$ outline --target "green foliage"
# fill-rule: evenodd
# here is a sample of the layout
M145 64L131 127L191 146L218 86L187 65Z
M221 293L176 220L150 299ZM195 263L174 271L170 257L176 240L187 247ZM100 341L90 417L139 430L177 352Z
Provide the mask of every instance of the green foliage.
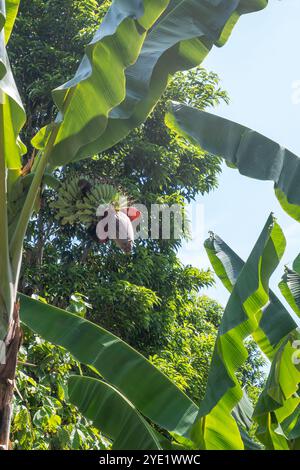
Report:
M110 443L69 403L67 387L68 378L73 373L81 373L80 364L66 351L45 341L26 328L24 332L24 341L20 352L17 379L17 391L15 401L14 414L11 439L14 449L31 450L47 450L62 449L66 450L87 449L104 449L109 447Z
M210 362L216 338L217 330L211 319L208 318L211 312L212 318L217 317L221 317L222 311L221 307L209 299L194 295L193 303L184 305L176 316L176 320L170 327L167 338L167 344L160 354L155 355L150 358L153 364L169 376L177 385L181 389L187 393L198 404L203 397L205 390Z
M184 391L198 404L204 398L210 364L218 331L223 313L223 309L217 303L205 296L200 297L194 294L191 298L192 302L183 304L181 308L176 309L176 321L171 325L165 348L159 354L153 356L149 359L176 383L179 388ZM248 359L238 373L239 379L250 395L254 403L258 400L254 390L258 392L264 381L263 367L265 362L253 341L247 343Z
M300 222L300 188L299 184L300 174L300 158L287 149L259 133L239 124L192 107L172 102L166 120L167 125L178 134L207 151L222 157L231 168L236 168L242 174L248 177L266 181L273 181L275 193L284 210L293 218ZM214 138L218 131L218 139Z
M100 375L106 382L116 389L143 415L164 429L182 436L189 436L189 426L194 422L198 407L184 394L163 374L144 357L119 338L95 324L63 310L25 296L21 294L21 319L26 325L52 343L62 346L78 360ZM116 396L117 401L121 398Z
M87 296L93 307L88 313L88 317L123 338L146 355L157 353L167 345L166 336L174 320L175 310L185 303L192 309L192 302L189 298L189 291L212 284L212 274L181 266L173 249L181 246L179 241L162 242L154 241L139 244L131 258L125 258L114 246L101 246L94 241L94 236L82 227L61 227L56 220L56 212L49 206L56 201L55 192L47 190L43 197L39 217L35 219L29 229L25 253L25 265L20 288L26 293L36 293L46 297L49 302L62 307L68 306L67 292L79 291ZM187 147L170 134L164 125L165 102L169 99L182 99L204 108L228 99L226 92L220 88L217 75L199 68L186 74L180 73L171 83L165 95L145 124L134 132L121 144L88 162L80 162L65 170L57 176L68 184L71 177L98 178L112 183L139 203L183 203L183 197L190 202L199 192L204 193L216 186L219 169L219 160L206 154L195 147ZM28 29L32 30L37 42L47 48L50 44L59 56L59 50L64 47L59 26L53 22L52 10L42 9L43 21L52 25L52 33L46 37L40 30L39 22L35 22L36 11L34 2L23 7L11 47L11 53L18 55L23 69L29 66L27 59L33 64L39 63L39 56L19 55L18 44L22 37L26 39ZM83 9L69 26L71 31L78 29L83 31L78 47L73 48L69 65L67 51L62 62L57 61L55 71L65 78L70 78L72 65L81 58L83 44L92 33L91 28L85 32L87 25L97 25L90 18L90 11ZM25 86L43 80L43 88L51 89L53 84L37 65L34 70L35 77L22 77L16 68L16 75ZM52 118L50 108L38 97L37 102L43 109L45 120ZM37 118L39 114L32 102L28 102L30 113ZM34 130L29 120L27 133L32 135ZM61 12L65 7L63 2L58 2Z
M53 119L56 113L52 98L51 91L65 82L67 77L71 77L75 70L83 54L85 45L92 39L93 35L109 5L111 1L85 0L66 0L62 1L52 0L32 0L21 2L20 8L9 49L9 53L21 96L27 112L27 123L25 129L25 142L30 146L30 140L39 129Z
M120 336L147 356L151 354L158 365L195 399L202 398L214 340L216 336L220 308L210 300L197 297L199 290L213 282L211 273L182 266L175 255L181 240L139 242L132 257L124 258L114 246L99 246L83 224L78 227L59 227L55 215L56 191L48 189L36 202L41 208L40 214L33 219L26 242L25 265L22 275L21 290L29 294L36 293L63 307L71 303L70 310L92 319ZM58 172L56 176L64 183L72 176L99 177L119 185L137 201L148 205L154 203L178 203L182 205L216 186L220 160L176 138L163 127L166 99L183 99L188 104L196 105L203 109L227 99L227 95L219 88L217 76L200 69L176 76L156 109L144 125L129 134L127 139L88 163L84 162ZM71 77L82 55L83 45L87 43L109 3L89 2L49 0L45 2L36 0L23 4L16 31L10 46L16 75L26 101L29 117L24 136L27 143L39 128L53 118L55 113L50 96L50 89ZM165 88L169 74L198 64L214 44L223 44L231 31L233 24L240 14L263 7L266 1L230 2L228 9L222 5L204 6L213 14L215 28L203 34L203 26L207 19L202 2L191 1L171 2L168 13L153 26L160 38L164 38L164 27L170 32L169 18L176 21L177 44L160 41L156 49L158 65L152 77L153 65L149 60L140 81L150 78L141 96L134 96L144 107L146 95L150 98L139 116L129 99L124 100L125 107L116 108L109 117L102 148L108 148L107 142L117 142L112 127L122 136L142 122ZM84 104L88 104L89 120L83 124L76 114L81 90L93 82L93 93L96 85L91 73L84 82L79 74L75 76L76 86L70 94L68 84L55 91L54 96L64 118L61 129L51 127L54 140L63 142L69 137L78 143L79 134L84 137L78 148L55 154L55 163L67 162L95 152L100 147L97 138L107 124L108 113L124 96L123 70L133 60L142 41L141 24L147 29L155 18L142 18L125 14L125 24L114 23L114 39L119 39L126 53L120 59L121 66L108 81L111 65L97 60L92 64L114 93L87 95ZM51 449L62 444L52 444L52 434L69 433L69 428L61 430L65 419L58 405L42 407L38 389L38 401L30 406L39 407L30 421L22 407L15 420L18 446L40 445L40 434L45 432ZM260 361L254 358L248 370L241 371L245 383L258 374ZM80 423L75 431L78 447L90 444L90 434L83 439L80 417ZM86 52L91 55L99 53L104 42L98 37ZM119 112L132 108L133 117L120 126ZM30 445L23 434L29 422L33 422L34 434ZM190 32L187 19L193 19L194 12L199 12L199 20ZM111 52L116 50L112 35L105 38ZM151 12L160 2L138 2L139 7L145 3ZM59 368L65 366L60 357L50 347ZM122 42L123 26L133 33ZM32 185L32 204L39 188L40 182L36 188ZM92 116L97 122L97 126L86 126ZM77 294L69 299L65 295L75 290ZM164 54L166 44L171 61ZM87 134L93 145L87 148ZM19 422L25 422L25 427L18 430ZM143 59L142 60L132 69L138 71ZM151 32L148 43L153 48ZM158 89L153 91L152 78ZM46 392L55 394L50 386ZM134 82L128 81L128 91ZM28 218L31 209L27 203ZM51 330L46 327L45 336ZM66 104L61 102L67 96Z
M50 190L44 193L44 207L37 220L42 223L40 235L33 227L27 240L25 257L26 263L22 279L22 289L26 294L38 293L46 297L48 302L63 308L67 305L66 292L76 290L86 295L93 308L87 312L87 317L122 338L145 355L169 377L196 402L203 398L210 362L222 308L206 297L197 298L202 287L212 285L213 279L210 272L182 266L175 253L181 241L151 241L138 243L132 257L125 257L113 246L99 246L85 229L59 226L55 220L56 214L49 206L55 203L55 195ZM204 194L216 186L219 169L219 160L192 146L188 146L169 132L163 125L167 99L185 99L204 108L228 99L227 94L219 86L218 76L201 68L183 74L179 74L171 83L165 95L144 125L135 131L121 144L88 162L84 161L71 166L58 176L68 183L69 179L81 176L92 178L96 175L119 186L135 200L148 206L152 203L183 203L183 197L191 202L199 192ZM244 367L242 380L245 386L255 377L258 385L262 383L261 358L252 353L248 364ZM39 257L39 239L43 242L43 264L35 263Z
M115 388L105 382L87 377L72 376L69 380L69 392L71 402L77 405L84 415L91 419L98 428L103 430L113 441L112 450L153 450L162 449L156 432L137 410L132 403Z
M70 224L71 225L80 224L88 228L91 227L95 230L95 226L99 219L96 215L98 207L102 204L113 205L118 209L122 207L122 200L126 199L114 186L102 183L96 182L90 179L81 179L80 176L66 180L60 187L56 199L52 206L56 212L56 217L62 225Z

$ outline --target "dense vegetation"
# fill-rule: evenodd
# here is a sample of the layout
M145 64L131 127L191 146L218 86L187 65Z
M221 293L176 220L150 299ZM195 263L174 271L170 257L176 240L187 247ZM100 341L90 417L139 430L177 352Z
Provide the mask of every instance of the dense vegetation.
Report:
M180 246L180 240L139 242L132 256L128 258L113 245L103 247L81 228L61 227L50 204L56 196L55 191L46 190L41 200L41 210L30 226L25 247L25 259L21 281L21 292L43 296L49 303L65 308L70 304L70 293L82 293L90 304L85 316L119 336L144 354L197 402L204 396L210 360L223 309L214 301L204 296L199 296L199 291L213 283L212 273L181 264L176 252ZM91 161L78 163L57 174L62 181L79 176L97 175L99 181L108 181L121 187L133 200L148 206L152 203L175 203L184 205L194 199L198 193L204 194L216 187L220 168L218 159L174 137L164 125L167 99L172 99L185 102L204 109L216 105L222 100L229 101L226 92L221 89L217 75L199 68L184 74L178 74L153 113L142 127L134 131L120 144ZM27 105L29 118L24 131L24 137L30 145L29 139L39 127L49 121L53 112L50 90L73 74L84 48L99 23L108 2L99 7L96 1L69 1L49 0L46 5L39 0L22 4L10 45L17 80ZM85 430L86 422L76 417L74 408L68 413L61 390L68 374L76 365L71 359L49 344L27 333L25 345L26 360L31 363L45 363L47 368L23 368L19 375L19 387L22 397L17 397L18 404L13 429L17 446L21 448L46 448L56 446L85 448L92 445ZM245 384L260 384L262 379L261 367L262 361L253 347L250 360L242 373ZM66 436L71 429L74 439L66 442ZM44 438L48 432L48 443Z

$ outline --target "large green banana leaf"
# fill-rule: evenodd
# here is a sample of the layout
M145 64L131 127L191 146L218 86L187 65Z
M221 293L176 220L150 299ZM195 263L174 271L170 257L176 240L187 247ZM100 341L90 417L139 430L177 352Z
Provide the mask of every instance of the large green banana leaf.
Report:
M300 274L300 253L295 260L293 264L293 269Z
M283 339L290 333L296 329L297 325L285 307L275 294L270 289L269 293L270 301L263 309L258 329L252 335L265 355L272 360ZM205 241L205 247L209 258L215 272L226 288L231 292L245 264L243 260L216 234L211 234L210 238Z
M94 151L100 152L111 147L120 141L134 128L143 123L163 93L168 83L169 78L177 71L190 69L201 63L214 45L223 46L229 37L234 26L241 15L260 10L267 5L267 0L219 0L215 1L197 0L171 0L168 8L149 32L137 62L126 70L126 97L120 106L111 111L106 131L89 149L90 153Z
M5 46L13 25L14 20L19 2L13 1L8 1L0 0L0 109L1 107L0 123L2 131L0 142L0 150L5 159L6 168L12 170L20 169L21 165L21 155L24 151L24 147L21 144L18 137L21 129L25 122L26 117L23 107L11 70Z
M288 426L285 425L296 412L299 421L300 405L300 397L299 393L300 377L300 365L294 361L295 350L295 342L300 345L300 333L298 329L287 336L277 352L272 362L270 373L265 387L254 410L254 417L259 425L257 433L258 438L263 442L267 449L276 450L287 450L294 445L289 442L291 432L297 427L297 422L292 423Z
M133 129L144 121L166 88L169 77L177 71L190 68L200 64L214 44L223 46L239 16L265 7L268 0L172 0L168 1L148 0L141 1L115 0L94 39L87 49L86 55L76 75L71 81L54 91L54 99L60 111L58 122L62 120L54 148L50 159L52 164L60 165L96 154L112 146L123 139ZM40 148L45 142L44 129L34 140L34 144ZM144 6L145 12L141 17Z
M298 406L292 414L282 422L282 428L285 434L287 435L290 442L290 449L293 450L300 450L300 406Z
M284 275L279 285L281 291L283 295L296 314L300 317L300 266L297 265L298 261L296 260L293 267L295 269L290 269L287 267Z
M92 156L95 152L92 142L101 136L107 125L108 113L125 98L125 69L130 65L135 62L139 54L147 32L168 5L169 0L114 0L98 31L86 49L85 55L74 77L65 84L53 91L53 97L59 111L55 127L48 132L44 129L34 138L33 144L40 148L44 145L52 130L56 136L50 159L53 165L62 165L77 159L79 155ZM88 144L92 144L92 153L86 151Z
M161 449L160 445L155 432L140 414L138 410L120 392L110 385L102 381L87 377L71 376L68 382L69 398L72 403L77 406L84 416L93 422L94 426L113 441L113 450L150 450Z
M5 43L7 44L11 34L17 14L19 8L20 0L0 0L0 31L4 24L5 38Z
M285 249L285 238L279 226L271 214L252 252L244 266L235 284L221 322L210 369L205 397L201 403L199 412L194 429L194 439L199 439L199 444L208 449L243 449L244 447L237 424L231 414L233 409L240 401L244 393L236 377L236 373L249 355L243 341L257 330L261 317L263 307L268 303L269 297L268 283L271 275L279 263Z
M299 378L298 371L293 365L291 357L296 350L291 347L299 335L297 331L297 325L275 294L270 291L270 303L262 310L262 314L258 329L253 332L253 336L264 353L273 361L271 371L265 388L262 394L254 415L259 424L258 436L268 449L289 449L289 435L279 431L283 420L287 421L290 413L294 413L294 407L297 407L297 399L294 395L297 391ZM204 243L214 270L227 289L231 292L244 266L242 259L217 235L211 234L210 238ZM287 391L286 382L291 386ZM288 433L292 435L290 429Z
M25 324L45 339L66 349L79 361L96 369L108 382L119 390L141 413L162 427L179 435L188 435L190 426L194 421L198 411L197 406L164 375L140 354L117 337L100 327L84 319L65 311L27 297L20 294L21 303L20 318Z
M18 138L19 133L25 121L25 114L12 74L6 50L6 44L13 25L13 21L18 7L18 2L0 0L0 5L0 261L0 340L3 340L6 335L8 326L12 316L14 299L12 281L12 272L9 254L7 200L8 173L17 175L21 165L21 154L24 149L21 145Z
M274 182L276 195L284 210L292 217L300 222L300 158L288 150L264 136L244 126L220 117L177 103L171 103L169 112L166 117L166 123L170 128L210 153L220 156L232 167L236 168L243 175L260 180L269 180Z
M246 450L259 450L262 448L250 437L249 432L253 423L252 418L254 410L251 402L245 390L244 391L243 396L240 402L236 406L233 411L232 414L238 425L241 436L245 449Z

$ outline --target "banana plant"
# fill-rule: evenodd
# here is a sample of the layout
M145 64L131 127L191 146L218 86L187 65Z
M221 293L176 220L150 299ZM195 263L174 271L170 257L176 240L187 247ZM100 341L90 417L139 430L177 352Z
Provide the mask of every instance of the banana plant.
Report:
M112 440L114 449L168 449L180 445L184 448L230 450L245 449L259 449L258 445L249 436L248 432L253 420L257 425L257 437L266 449L295 449L299 447L299 424L300 402L299 392L300 368L295 343L299 344L300 336L297 323L281 302L268 287L269 278L277 265L285 249L285 238L272 214L268 220L246 264L216 235L212 234L205 244L211 262L217 274L231 294L230 299L222 319L210 370L206 395L199 407L142 356L118 338L102 328L89 322L83 318L25 296L21 295L21 321L47 340L65 348L78 360L89 367L100 378L72 377L69 382L69 398L89 420ZM234 374L247 357L245 341L250 334L272 364L268 380L256 406L253 410ZM155 424L169 433L169 438L164 437L155 430Z
M284 252L285 239L276 222L269 220L259 241L246 264L217 236L213 234L205 244L207 252L216 273L231 294L220 329L208 382L206 397L200 407L199 415L195 424L195 435L200 437L199 442L208 448L239 448L242 444L235 424L229 412L241 396L241 390L235 376L235 371L244 360L246 353L243 342L246 335L252 335L258 345L271 362L270 374L253 413L253 417L258 425L257 436L267 449L278 450L299 449L300 441L300 401L299 388L300 382L299 349L300 340L299 325L289 313L272 291L268 292L268 277ZM177 103L170 103L166 124L181 137L224 159L230 168L238 169L241 174L256 179L273 181L276 196L284 210L296 220L300 222L300 158L285 148L256 132L244 126L208 113ZM294 262L293 270L287 267L279 287L295 314L299 316L299 300L300 282L299 255ZM266 250L258 264L253 264L252 258L259 247L264 245ZM232 433L228 434L224 426L222 434L219 426L221 422L232 428ZM253 297L249 296L254 285L257 289ZM265 238L268 232L272 239Z
M295 345L299 344L300 335L297 322L272 291L269 291L269 302L256 314L258 321L257 327L251 334L262 351L271 363L270 373L265 387L252 414L252 419L258 424L257 435L258 439L263 443L266 449L279 450L295 449L299 444L299 435L297 429L299 425L300 399L299 395L300 371ZM220 237L212 233L210 237L204 244L211 263L217 275L231 294L247 271L247 265ZM272 253L276 253L275 259L281 253L285 243L281 235L276 240L275 249ZM227 357L222 350L222 360L227 362ZM248 279L252 281L252 275Z
M87 47L80 66L72 79L53 91L53 98L58 110L57 118L33 136L32 143L37 150L35 158L24 166L22 157L26 154L26 149L19 136L27 118L11 70L6 48L16 17L20 0L0 0L0 230L0 339L6 347L6 364L0 366L0 445L4 450L8 448L12 401L18 349L20 344L19 304L17 292L22 258L23 243L29 221L34 210L38 210L40 193L46 181L51 179L51 171L56 167L92 156L120 141L130 130L142 123L153 108L167 86L169 77L178 70L184 70L199 64L214 45L221 47L226 41L240 15L260 10L267 5L267 0L114 0L93 39Z
M166 117L166 123L170 129L212 154L222 157L230 168L238 169L241 175L264 181L273 181L275 193L282 207L291 217L300 222L300 158L282 146L257 132L242 125L209 113L178 103L170 103L169 110Z

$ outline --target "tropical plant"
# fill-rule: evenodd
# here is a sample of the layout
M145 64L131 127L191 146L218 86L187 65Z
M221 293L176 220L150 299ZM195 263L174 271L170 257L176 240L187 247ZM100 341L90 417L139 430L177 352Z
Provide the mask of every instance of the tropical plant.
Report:
M15 398L11 437L12 448L18 450L73 450L106 449L110 448L110 442L77 411L76 407L70 404L67 385L69 376L75 373L82 374L82 367L71 355L63 349L48 343L23 325L23 339L19 354L16 385L17 392ZM84 317L89 306L81 294L76 293L71 296L71 302L68 309L79 316Z
M130 2L119 0L113 2L99 29L86 49L84 57L73 79L53 91L53 98L59 112L54 121L42 128L33 138L32 144L39 151L23 168L21 158L27 150L18 137L25 122L25 112L12 73L6 49L19 6L19 0L1 0L0 7L0 215L2 223L0 229L0 338L6 346L6 363L0 368L0 445L3 450L8 448L17 355L21 338L17 293L22 257L24 239L33 209L38 210L40 193L46 181L45 177L54 167L92 156L120 141L130 130L144 121L167 86L169 76L179 70L187 69L199 64L215 44L223 45L229 36L233 26L241 14L256 11L266 6L266 0L241 1L229 0L211 3L204 1L135 0ZM167 398L161 409L162 416L157 417L158 407L152 417L167 428L185 435L188 423L176 418L181 407L188 407L186 415L188 422L195 412L194 406L168 382L163 386L179 397L174 415L166 414L172 401L168 393L158 393L159 398ZM140 396L138 403L147 416L148 410ZM39 302L38 309L49 310ZM77 328L78 317L71 317ZM62 329L58 328L56 336L61 334ZM165 384L164 379L160 377L159 382ZM54 313L51 320L55 325Z
M269 293L268 282L285 249L285 241L282 231L271 214L246 264L220 239L213 234L206 243L206 248L217 273L232 294L221 322L208 380L207 392L199 408L141 356L108 332L80 318L23 296L21 314L24 322L48 340L66 348L77 359L100 373L106 382L85 378L71 378L69 384L70 400L90 419L114 441L113 449L151 448L155 449L180 444L187 448L226 449L258 448L249 436L247 427L240 421L240 415L244 413L244 393L235 374L247 358L247 351L244 344L246 337L251 335L272 363L271 370L266 385L259 398L254 411L254 418L258 425L257 436L267 449L293 449L299 447L298 424L300 399L297 394L300 380L300 374L295 343L300 341L296 322L273 293ZM105 396L110 407L114 403L123 417L121 425L113 418L108 428L105 422L109 413L104 404L97 408L99 396ZM142 416L146 416L150 421L172 434L173 440L159 437L149 426L149 421L143 421ZM168 403L163 412L158 400ZM145 428L135 437L136 426ZM128 435L128 423L131 423L133 432ZM115 365L113 371L109 363L112 359ZM88 390L90 394L83 394L83 390Z
M209 448L242 448L241 437L235 422L229 413L242 395L242 391L235 377L235 373L246 358L244 346L245 338L251 334L271 363L271 370L265 387L259 398L253 415L258 424L257 436L267 449L299 449L299 424L300 402L299 392L300 376L299 360L297 350L299 343L299 325L273 293L268 293L268 279L281 258L285 248L285 239L272 214L246 265L219 237L213 235L205 244L215 271L231 294L220 328L209 376L206 396L201 404L197 420L200 442ZM246 176L263 180L274 180L276 195L284 210L299 222L300 195L299 191L300 171L300 158L269 139L243 126L187 106L173 103L166 118L167 125L180 135L214 154L224 158L229 166L237 169ZM292 271L287 268L280 285L283 294L295 313L299 317L299 255L295 260ZM224 386L216 388L222 378ZM224 429L220 431L220 422L224 423Z

